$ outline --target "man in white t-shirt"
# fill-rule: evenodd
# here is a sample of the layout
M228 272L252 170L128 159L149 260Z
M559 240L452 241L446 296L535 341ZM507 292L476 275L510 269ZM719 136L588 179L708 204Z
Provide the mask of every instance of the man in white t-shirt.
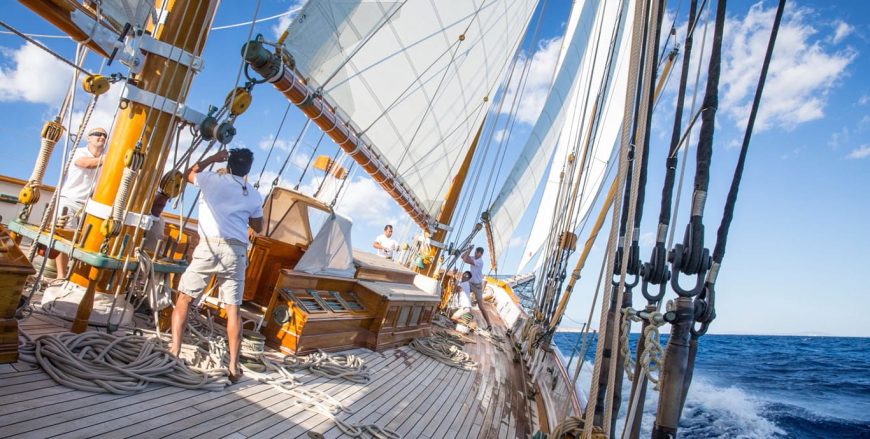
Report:
M471 276L469 282L471 291L474 293L478 306L487 324L487 330L491 330L491 321L489 317L488 312L485 308L485 303L483 297L483 262L482 257L485 250L481 247L477 247L473 258L470 253L474 246L470 245L461 256L463 261L469 264L469 269Z
M98 169L102 165L104 151L107 139L107 131L102 128L94 128L88 132L87 145L76 149L73 154L72 163L68 170L62 185L57 207L59 213L68 215L67 227L77 228L81 219L82 211L96 180ZM61 253L56 257L57 279L65 279L67 272L68 258L66 254Z
M397 251L399 250L399 246L398 242L392 239L393 227L389 224L384 227L384 233L378 236L372 246L378 250L377 254L382 257L391 260L393 260Z
M461 323L472 328L473 316L471 313L470 286L469 280L471 279L472 275L470 271L466 271L462 274L462 278L458 282L454 292L457 296L457 309L451 314L451 320L457 323Z
M198 228L200 241L193 253L192 261L180 279L178 296L172 318L172 345L170 351L174 356L179 354L189 306L191 302L202 294L212 276L216 277L220 300L227 314L227 327L229 358L229 380L234 383L241 378L239 355L241 339L241 319L239 307L242 303L249 227L256 233L261 233L263 226L262 198L257 190L246 181L253 162L253 153L247 149L233 149L228 152L222 151L195 164L187 172L187 180L200 189ZM211 164L227 161L227 172L223 174L203 170Z

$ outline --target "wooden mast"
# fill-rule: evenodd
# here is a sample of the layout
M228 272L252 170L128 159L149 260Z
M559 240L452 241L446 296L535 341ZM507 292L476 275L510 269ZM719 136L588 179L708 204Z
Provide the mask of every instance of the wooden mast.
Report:
M434 277L438 266L438 260L440 252L447 234L448 228L456 209L461 193L463 187L466 180L472 159L475 154L486 119L485 117L474 137L461 165L453 179L443 202L441 209L437 218L436 230L430 239L436 243L430 246L430 252L428 256L429 263L423 270L423 274L430 277Z
M167 157L166 153L177 116L162 109L176 108L175 103L184 103L192 81L185 80L191 67L174 59L169 59L154 53L146 52L140 73L132 77L127 86L142 95L159 97L145 102L169 101L169 105L158 105L154 108L130 98L122 103L111 131L104 157L104 162L89 204L89 208L82 225L83 232L75 247L90 253L105 253L106 232L101 227L106 215L95 215L98 209L110 210L118 193L127 159L138 148L144 155L137 179L142 184L129 194L128 205L132 214L148 214L153 196ZM198 58L206 41L219 0L190 0L183 2L168 0L165 6L166 22L155 30L150 29L157 44L182 50ZM73 332L83 332L86 328L96 290L105 291L112 276L111 271L94 267L78 261L73 269L70 281L87 289L72 328ZM116 253L107 256L122 258L138 245L144 233L135 233L134 226L124 225L118 235L110 239L110 244L121 238L125 243ZM61 0L21 0L23 4L59 27L61 31L67 32L69 28L58 23L58 10L47 7L48 3L65 3ZM121 282L122 276L115 275L115 282ZM73 38L78 36L70 31Z

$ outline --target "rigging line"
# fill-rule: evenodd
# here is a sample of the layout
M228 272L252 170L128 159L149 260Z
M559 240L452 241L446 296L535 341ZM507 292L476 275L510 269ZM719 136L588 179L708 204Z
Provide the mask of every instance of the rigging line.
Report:
M39 34L33 33L26 33L12 30L14 31L0 31L0 34L25 36L33 38L69 39L72 40L71 36L65 35ZM303 8L300 6L291 9L283 13L278 14L256 20L256 23L262 23L286 16L297 12ZM245 22L237 23L226 25L216 26L209 29L212 31L229 29L252 24L252 21L247 21Z
M251 21L226 25L216 26L213 27L209 30L222 30L245 26L246 25L252 25L269 21L293 14L299 11L304 7L298 6L290 9L286 12L259 19L255 19Z
M314 192L313 197L317 197L320 193L324 186L327 179L328 179L329 175L330 174L326 173L320 182L316 191ZM338 157L343 150L341 148L337 148L337 150L332 159L332 163L337 163Z
M255 8L252 20L250 21L250 25L246 39L246 42L239 57L240 62L236 77L232 87L232 92L228 102L234 102L238 90L238 84L245 66L247 65L243 54L247 49L252 37L254 28L257 22L257 18L261 2L260 0L256 0Z
M682 129L683 110L689 73L693 42L693 35L688 33L685 40L679 87L678 92L669 154L666 160L666 172L662 192L662 196L660 208L659 223L660 230L658 231L657 242L663 244L666 237L665 233L670 224L671 218L671 205L676 174L676 152L679 147L680 136ZM691 0L689 15L689 20L694 21L697 5L697 0Z
M676 20L679 15L679 12L682 6L683 0L679 0L676 9L674 10L673 17L666 40L662 45L661 53L658 56L659 63L657 64L657 68L660 68L664 61L664 56L667 51L672 37L676 40L676 30L675 26ZM657 43L659 42L657 39Z
M285 170L287 165L292 157L297 147L306 133L310 125L311 119L307 118L306 119L302 129L296 139L281 167L272 183L273 187L277 186L282 175Z
M355 47L351 53L336 67L331 75L319 85L319 90L325 88L329 83L351 60L382 28L392 20L393 16L401 10L408 0L403 0L388 16L384 18L382 22L359 44Z
M631 133L631 121L627 116L623 121L621 130L617 178L617 194L623 190L628 167L627 155ZM612 216L611 227L605 254L607 266L606 273L612 273L614 261L613 255L616 251L616 243L620 219L616 212L620 211L622 200L618 195L614 200L614 215ZM643 36L638 32L633 32L631 45L629 69L629 78L637 78L639 73ZM596 343L596 353L593 371L593 382L590 390L589 401L597 401L598 396L600 375L604 353L604 343ZM645 10L644 3L649 3L645 1L636 1L631 29L641 29L645 20ZM605 288L602 298L602 304L599 322L599 335L606 326L608 306L610 302L609 288ZM584 433L584 438L590 438L594 421L595 409L595 404L591 403L586 406ZM624 105L625 113L631 113L633 106L633 97L637 91L637 80L629 80ZM605 423L604 428L608 429L610 423Z
M786 0L780 0L772 28L770 38L760 74L747 125L738 161L734 173L731 185L727 196L722 219L717 234L717 239L713 254L713 263L719 265L724 257L728 234L733 218L735 207L752 133L766 80L784 9ZM718 273L718 267L711 271L707 279L707 284L714 284Z
M278 137L280 134L284 124L287 116L292 105L292 102L288 102L288 104L283 115L269 149L258 177L256 181L253 186L255 188L259 188L261 180L270 158L274 150Z
M325 132L321 131L321 135L312 152L307 163L296 184L293 189L297 191L304 178L313 161L316 154L325 136Z
M703 55L705 51L709 22L709 11L706 7L706 0L702 4L702 10L704 18L704 29L702 33L702 40L693 88L692 102L690 106L691 112L696 112L692 122L686 130L684 137L686 138L686 146L683 150L683 156L681 162L681 168L677 188L673 210L671 218L675 218L678 216L685 173L688 160L689 146L691 143L691 135L694 122L700 114L703 109L695 111L698 92L700 88L700 77ZM670 227L666 248L672 248L676 230L676 227Z
M516 115L519 110L521 96L525 94L530 69L534 56L534 51L524 63L518 84L518 88L514 91L514 98L508 117L509 123L509 127L507 131L499 142L500 146L496 149L496 161L498 161L498 166L491 169L485 188L484 193L489 193L489 197L485 205L481 204L477 213L483 212L484 206L491 206L493 199L497 181L493 180L496 173L502 169L506 155L508 144L512 136L512 132L516 122ZM539 36L543 21L543 17L549 4L549 0L544 0L541 6L530 41L533 47ZM550 85L554 81L557 69L557 62L552 68ZM564 36L561 44L565 44ZM507 87L503 93L507 93ZM494 127L491 136L494 135ZM491 137L488 141L492 141ZM491 186L493 190L489 190Z
M476 9L475 13L462 33L462 38L457 38L458 43L456 44L448 62L432 96L428 101L426 109L420 119L415 130L407 144L411 146L419 133L426 118L434 105L434 101L439 97L441 89L451 69L450 68L454 64L458 51L465 39L464 37L467 33L480 11L486 3L482 2L480 7ZM411 148L406 148L395 167L399 171Z
M72 62L50 49L42 43L19 31L0 19L0 25L10 30L14 34L22 38L51 55L58 60L79 71L89 76L94 76L90 72L77 64Z
M155 88L154 98L146 114L145 122L139 135L139 142L141 142L149 122L153 118L156 111L158 120L161 116L162 110L156 110L155 105L157 98L167 92L181 70L177 66L173 70L172 75L162 75ZM155 142L155 138L158 130L152 130L145 144L144 153L148 154ZM182 81L182 89L188 88L195 73L190 69L186 69ZM180 38L176 38L171 44L170 55L162 63L164 70L168 68L169 62L176 49L181 50L176 44ZM144 183L149 191L162 176L156 172L151 174L149 181ZM143 212L150 211L149 201L150 195L141 199L138 210ZM194 26L189 26L182 39L182 44L186 46L193 34ZM142 183L140 173L135 179L129 194L135 194ZM168 154L168 148L159 149L157 163L164 163ZM176 113L182 103L176 101L176 107L169 119L169 125L173 125L178 117ZM196 47L200 45L207 31L201 29L196 37L194 45ZM123 244L122 239L115 239L112 248L112 254L116 254ZM166 129L159 145L165 145L172 134L172 129ZM123 208L126 212L133 208L134 197L130 196ZM138 239L142 231L141 227L136 227L133 231L133 243ZM185 18L189 12L189 3L186 3L181 15ZM125 249L128 258L135 253L131 245L130 248ZM194 15L200 14L201 2L194 11ZM121 283L116 283L116 293L120 287ZM160 91L165 85L167 90Z

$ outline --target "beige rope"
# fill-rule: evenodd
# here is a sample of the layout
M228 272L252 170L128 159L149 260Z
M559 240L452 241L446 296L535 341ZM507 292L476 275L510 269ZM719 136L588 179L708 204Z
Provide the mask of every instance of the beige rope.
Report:
M417 338L410 342L410 347L425 355L452 367L468 370L473 370L477 367L477 363L471 360L470 355L462 350L462 344L449 338L439 335L440 333L436 333L429 337Z
M305 356L288 356L284 358L283 366L290 370L298 370L305 369L316 375L332 379L340 378L362 384L368 383L371 378L362 358L351 354L347 354L331 355L323 351L319 351Z
M227 384L224 369L212 369L206 370L191 368L170 354L159 339L134 335L118 336L97 332L87 332L80 334L67 333L44 335L31 342L24 340L21 359L39 364L46 373L60 385L84 391L119 394L129 394L141 391L152 383L169 385L183 388L216 391L222 390Z
M599 321L599 338L596 344L596 352L593 370L593 378L585 415L583 437L592 438L595 409L595 402L597 398L605 342L600 338L606 333L608 308L611 300L609 289L605 288L602 298L602 303ZM637 82L633 79L638 77L639 65L643 36L641 32L633 32L632 37L627 89L624 109L624 115L632 114L634 99L637 92ZM624 117L622 124L617 177L618 184L617 193L623 193L629 161L627 155L629 147L631 131L631 117ZM605 273L613 273L615 245L619 227L620 215L613 214L612 219L611 230L605 255L607 259L607 266ZM632 29L641 29L645 15L644 11L647 0L635 2L635 8ZM614 213L620 211L623 197L615 197L613 209ZM624 287L624 272L620 277L620 292ZM605 434L608 434L609 422L605 422ZM623 268L627 266L623 263Z

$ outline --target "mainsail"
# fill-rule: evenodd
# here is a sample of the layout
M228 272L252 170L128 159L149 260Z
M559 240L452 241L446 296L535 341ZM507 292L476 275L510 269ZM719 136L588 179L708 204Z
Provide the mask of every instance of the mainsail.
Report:
M290 26L284 45L293 58L296 69L311 89L317 91L358 134L382 166L387 167L432 219L436 216L453 177L491 103L491 96L502 81L507 65L523 37L537 2L533 0L494 0L472 1L457 0L434 2L413 1L395 2L351 1L309 2Z
M578 88L585 82L580 80L582 67L592 63L593 51L587 51L596 22L600 19L612 29L619 16L620 2L607 2L599 7L599 0L586 0L583 4L574 33L570 37L565 55L543 108L521 153L489 211L494 251L498 255L504 251L511 236L533 196L536 188L541 180L569 112L571 97L577 94Z
M580 176L578 196L573 202L577 218L585 218L602 184L610 158L613 152L622 119L621 107L625 99L629 45L620 43L631 38L631 29L625 29L625 36L613 32L621 27L629 5L627 1L622 4L621 20L618 8L605 8L603 19L596 28L602 37L595 50L587 53L587 59L607 60L609 51L613 50L617 53L611 61L609 79L604 76L609 72L602 63L584 61L578 77L584 79L570 99L567 118L561 132L535 219L517 270L521 271L540 251L552 229L553 209L562 181L562 174L569 152L575 149L575 145L589 143L589 149ZM589 124L594 120L592 112L601 94L605 95L603 107L598 108L599 123L595 124L591 139L584 138L589 132ZM615 40L612 48L608 38L615 34ZM540 256L534 268L538 268L544 256Z

